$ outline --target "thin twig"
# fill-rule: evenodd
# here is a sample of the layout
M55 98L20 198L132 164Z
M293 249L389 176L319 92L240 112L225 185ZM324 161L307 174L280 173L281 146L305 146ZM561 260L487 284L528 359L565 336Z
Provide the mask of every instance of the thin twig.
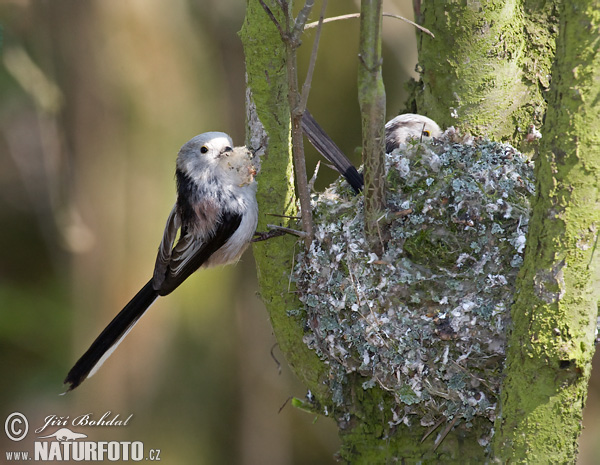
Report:
M276 225L268 224L267 223L267 228L274 230L304 238L307 236L307 233L303 231L299 231L295 230L294 229Z
M422 437L420 442L423 443L428 436L432 433L442 424L446 421L447 421L446 417L442 417L442 418L428 429Z
M284 40L285 42L286 36L286 35L282 28L280 24L269 7L265 4L263 0L259 0L259 2L273 23L274 23L278 30L283 41Z
M276 0L278 4L283 12L286 26L286 30L287 32L285 36L282 36L284 43L289 39L290 35L290 9L289 4L287 0Z
M440 434L440 435L435 442L433 451L437 450L437 449L452 429L459 418L456 415L453 419Z
M277 358L274 353L274 349L278 346L278 343L276 343L271 347L270 354L272 358L275 362L277 366L278 374L280 376L282 371L281 364Z
M312 178L309 181L308 186L311 191L314 191L314 185L316 181L318 174L320 166L320 160L319 160L316 165Z
M289 8L289 3L285 0L276 0L283 12L286 22L284 31L282 27L277 21L273 13L263 1L259 0L263 8L279 30L282 40L286 46L287 59L286 63L288 79L288 101L290 109L292 152L297 189L301 212L301 220L304 233L298 235L303 238L307 249L312 241L313 231L312 214L304 154L301 122L303 112L297 74L297 58L296 51L300 43L300 38L314 4L314 0L307 0L298 15L292 27ZM307 84L310 88L310 79Z
M294 44L299 44L300 40L300 37L302 34L311 11L314 5L314 0L306 0L305 4L298 14L294 24L294 27L291 34L291 38Z
M288 84L288 99L291 115L291 133L292 151L298 198L300 203L302 228L305 233L303 237L306 249L310 247L313 236L312 208L311 204L303 145L302 122L302 112L300 112L300 91L298 83L297 66L297 48L300 43L299 38L315 0L307 0L304 6L299 14L294 26L293 32L288 35L288 39L286 43ZM287 29L290 30L290 24Z
M292 278L294 274L293 271L295 268L295 261L297 253L296 254L296 249L297 241L295 241L293 247L292 261L291 265L290 270L288 274L288 287L287 292L289 293L291 292L291 288Z
M303 114L306 108L316 61L319 43L322 30L322 26L327 5L327 0L323 0L322 6L312 50L306 77L303 86L298 111Z
M292 399L293 401L293 396L291 396L287 398L283 405L279 408L278 413L278 414L281 413L281 412Z
M431 31L424 27L402 16L384 12L383 15L385 17L390 17L404 21L409 24L434 38L436 37ZM360 13L353 13L355 14L350 14L333 17L324 19L323 24L342 20L360 18ZM311 29L317 27L319 22L317 21L306 24L305 29Z
M287 233L283 231L271 230L272 231L264 232L255 232L254 235L253 239L250 241L253 243L264 241L287 234Z
M289 215L285 215L272 213L266 213L267 216L269 216L281 218L285 218L290 219L299 220L302 218L298 216Z

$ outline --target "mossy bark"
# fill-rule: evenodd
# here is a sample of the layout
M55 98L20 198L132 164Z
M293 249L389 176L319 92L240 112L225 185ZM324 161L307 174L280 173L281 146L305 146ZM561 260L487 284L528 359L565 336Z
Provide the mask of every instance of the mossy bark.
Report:
M356 465L372 465L394 463L447 464L484 463L486 459L486 451L477 441L479 431L489 427L489 421L484 419L474 419L471 425L467 428L464 423L453 424L450 420L441 425L425 438L429 429L417 424L394 424L399 420L391 413L398 410L398 404L389 393L377 387L366 390L362 387L363 378L357 376L352 386L348 386L347 398L353 400L353 406L347 406L348 413L347 420L339 422L342 444L338 455L344 462ZM443 436L447 428L449 432L436 447L436 440Z
M286 48L275 25L257 0L248 0L246 18L240 33L246 58L248 119L249 123L248 141L256 150L262 144L266 151L262 159L262 167L258 179L258 197L260 215L258 230L265 231L269 218L266 213L294 216L298 212L295 194L290 141L290 108L288 102L288 78L286 68ZM258 272L260 293L269 313L274 332L282 352L295 373L317 397L319 401L326 402L329 394L322 381L326 367L303 342L303 307L294 293L294 287L290 280L297 244L296 238L289 235L254 244L253 250ZM279 21L285 20L277 1L264 0ZM297 227L291 221L283 218L283 226Z
M543 140L536 170L538 186L517 299L512 309L513 329L506 364L506 378L503 389L501 417L497 420L496 455L504 461L530 463L572 463L576 460L577 446L594 348L598 299L600 295L597 244L598 227L600 221L600 107L597 102L600 97L600 1L563 2L557 50Z
M383 248L379 220L386 206L385 147L385 134L384 130L386 97L382 74L382 0L362 0L361 7L358 79L358 99L360 104L362 127L362 156L364 165L365 227L365 234L373 251L381 255Z
M583 405L594 347L598 293L595 251L599 208L598 179L599 152L597 99L600 88L598 81L598 2L562 2L560 12L556 2L531 1L424 2L418 13L422 23L436 34L435 40L421 33L419 59L422 70L422 85L416 99L418 108L444 125L453 124L473 133L508 141L526 150L525 133L530 124L540 127L546 117L536 170L538 182L534 210L527 241L527 253L513 310L513 329L510 339L500 416L496 424L495 455L505 461L565 463L575 461ZM548 106L545 100L551 77L553 82ZM561 30L555 59L555 39Z
M420 90L416 96L418 112L430 117L443 127L454 126L474 134L511 142L518 147L532 124L541 126L546 105L544 94L548 87L556 32L555 1L488 0L468 2L453 0L450 1L417 2L416 17L435 34L435 38L418 31L419 63L421 74Z

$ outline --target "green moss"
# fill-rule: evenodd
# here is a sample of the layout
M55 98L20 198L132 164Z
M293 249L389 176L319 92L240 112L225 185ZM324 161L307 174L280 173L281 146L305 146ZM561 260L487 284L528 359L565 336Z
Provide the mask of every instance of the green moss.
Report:
M533 153L534 146L524 140L532 123L537 129L542 126L546 103L545 99L554 55L557 29L555 8L557 1L517 1L501 2L493 0L475 2L422 2L423 25L445 40L435 39L419 33L419 62L421 71L421 85L416 87L414 97L418 111L431 117L443 126L453 125L476 134L484 134L488 137L509 142L518 147L522 152Z
M249 96L248 106L254 107L268 140L260 143L268 148L262 159L261 172L257 178L259 211L292 216L297 214L290 146L290 116L287 94L286 52L278 31L258 1L250 1L247 5L246 19L240 32L244 48ZM253 250L258 272L260 293L269 313L272 325L281 350L294 371L303 382L326 404L330 394L322 382L325 366L303 343L302 320L288 316L288 310L302 307L293 291L287 291L289 271L292 267L296 239L288 235L267 241L254 244ZM279 21L284 21L283 14L277 2L266 0ZM265 231L268 217L262 213L257 230ZM251 127L249 138L260 137L261 128ZM286 283L284 292L281 283Z
M469 252L469 250L464 249L456 236L447 234L447 232L442 230L428 229L422 229L415 235L406 240L403 247L407 257L416 264L424 264L444 268L453 266L461 253Z
M516 457L524 463L539 461L541 457L554 463L573 463L576 459L578 438L581 431L581 415L594 348L600 276L592 258L596 225L600 223L598 173L595 167L600 159L598 128L600 112L596 103L600 88L597 77L600 66L600 55L597 45L600 20L597 2L562 2L560 37L557 44L556 64L553 75L544 137L541 142L539 159L536 167L539 195L535 198L527 248L519 282L517 298L511 312L514 322L507 359L506 374L502 399L502 421L497 421L497 435L494 446L498 457L506 461Z

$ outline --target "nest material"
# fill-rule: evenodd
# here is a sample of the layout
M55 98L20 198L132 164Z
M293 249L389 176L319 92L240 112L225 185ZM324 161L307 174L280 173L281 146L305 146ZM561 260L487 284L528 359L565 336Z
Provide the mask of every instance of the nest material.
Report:
M413 139L387 156L388 182L388 209L380 221L384 252L381 257L369 252L364 234L363 197L354 195L343 181L338 181L323 193L314 196L315 239L308 252L300 254L294 276L307 313L307 332L304 340L330 367L330 386L336 406L341 407L351 400L345 399L348 374L358 373L364 378L363 389L377 385L392 393L403 408L394 412L394 421L407 423L416 417L422 426L432 425L442 417L471 419L477 415L493 420L505 353L506 334L516 278L522 259L530 211L529 200L534 192L532 163L509 145L478 139L463 140L450 128L438 141L421 143Z

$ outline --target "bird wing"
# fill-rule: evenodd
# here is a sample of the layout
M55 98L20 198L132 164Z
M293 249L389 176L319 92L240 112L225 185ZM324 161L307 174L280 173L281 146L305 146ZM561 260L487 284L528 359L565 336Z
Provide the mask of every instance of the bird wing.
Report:
M158 290L161 286L171 260L173 250L173 246L181 225L180 215L178 214L177 203L173 207L167 220L161 243L160 243L156 260L152 282L154 289Z
M240 225L242 218L241 214L226 211L221 214L220 221L217 222L217 226L207 240L200 240L197 235L190 233L182 235L173 249L170 254L170 259L160 282L160 287L156 288L160 296L168 295L199 268L218 250L228 241Z
M408 125L408 123L399 121L397 119L393 119L385 125L385 143L386 147L385 149L386 153L390 153L394 150L399 147L400 142L403 141L396 132L401 128Z

